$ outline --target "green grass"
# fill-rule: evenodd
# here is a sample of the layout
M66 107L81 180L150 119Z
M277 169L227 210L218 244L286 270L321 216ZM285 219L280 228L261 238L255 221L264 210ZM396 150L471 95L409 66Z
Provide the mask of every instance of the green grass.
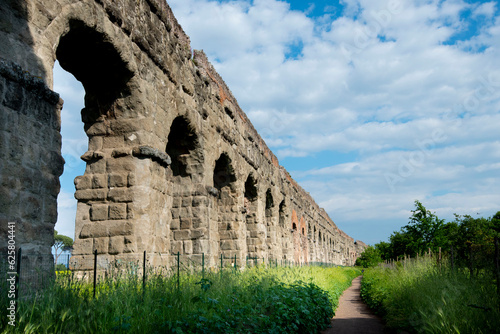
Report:
M402 330L412 333L494 333L499 331L500 322L499 302L495 287L490 276L484 275L471 279L467 272L458 271L452 272L445 266L439 268L433 259L422 259L409 261L404 266L400 261L395 268L385 268L381 266L366 270L362 282L361 295L372 309L383 316L389 329L395 331Z
M8 301L5 296L0 296L1 317L0 324L5 333L316 333L328 325L342 292L360 272L354 268L297 267L291 268L280 267L276 268L254 267L241 271L207 272L203 279L200 273L191 274L181 273L179 289L176 275L167 277L149 272L146 287L143 292L141 278L133 274L125 274L101 280L94 299L91 284L76 279L67 273L57 276L56 284L37 295L20 301L15 328L8 325L4 307Z

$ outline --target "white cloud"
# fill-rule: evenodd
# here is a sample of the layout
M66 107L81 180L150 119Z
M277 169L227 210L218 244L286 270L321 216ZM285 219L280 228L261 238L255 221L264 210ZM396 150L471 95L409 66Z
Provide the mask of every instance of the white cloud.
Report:
M330 214L339 226L354 237L373 242L386 238L390 232L405 224L416 199L452 220L453 209L458 213L481 212L486 216L498 211L498 157L500 149L497 139L500 120L500 76L498 72L500 21L495 12L497 3L470 4L464 1L344 0L345 9L341 17L324 16L316 21L299 12L291 11L284 1L241 1L169 0L174 13L192 40L192 47L204 49L258 130L282 161L303 158L304 164L315 154L353 153L353 161L299 172L294 171L295 164L288 168L292 174ZM472 23L461 15L472 10L472 17L487 17L474 35L453 43L454 37L467 32ZM298 58L286 58L288 46L299 41L303 47ZM356 226L367 226L367 219L384 227L384 235L368 229L358 230ZM391 189L385 176L391 173L402 178Z
M496 16L497 1L471 5L465 1L375 0L344 0L345 9L341 17L326 15L316 20L299 11L291 11L288 2L272 0L246 1L168 0L174 14L190 37L193 48L204 50L258 130L283 163L303 161L286 167L305 189L327 210L338 226L354 237L374 244L406 223L415 199L421 200L427 207L448 219L453 219L452 213L490 215L499 210L498 203L500 145L497 126L500 122L500 57L500 17ZM54 68L55 88L65 101L63 112L63 153L66 159L66 171L78 174L83 165L78 157L87 150L87 140L80 117L84 90L61 70ZM61 185L58 228L73 236L66 224L74 224L73 182ZM341 154L351 154L353 159L335 164L319 161L321 167L299 168L315 155L334 156ZM477 33L454 43L454 38L467 32L472 23L461 15L467 11L479 22ZM386 175L400 176L390 187Z

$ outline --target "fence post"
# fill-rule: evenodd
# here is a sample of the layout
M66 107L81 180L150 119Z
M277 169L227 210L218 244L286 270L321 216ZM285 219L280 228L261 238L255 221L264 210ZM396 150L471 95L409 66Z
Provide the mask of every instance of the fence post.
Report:
M223 261L223 255L221 252L220 262L221 260L220 269L220 274L222 280Z
M180 252L178 252L177 255L177 290L180 291Z
M236 273L237 267L237 257L235 253L234 260L234 270Z
M94 267L93 284L93 298L95 298L96 294L96 289L97 271L97 249L95 249L94 252Z
M204 279L205 269L204 271L205 260L204 253L202 253L202 279Z
M18 252L17 257L16 270L17 274L15 280L15 285L16 289L15 292L15 300L18 300L20 285L21 268L21 264L22 250L23 249L19 248L17 254Z
M143 261L143 297L145 292L146 278L146 250L144 250Z

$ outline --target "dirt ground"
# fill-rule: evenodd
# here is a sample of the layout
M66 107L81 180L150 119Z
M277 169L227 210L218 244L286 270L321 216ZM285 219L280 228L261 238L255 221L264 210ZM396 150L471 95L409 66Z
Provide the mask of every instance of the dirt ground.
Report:
M353 333L360 334L378 334L384 332L384 326L381 318L375 315L362 300L360 296L361 275L353 280L351 287L345 290L339 301L339 306L336 311L336 314L331 323L332 327L321 333L323 334Z

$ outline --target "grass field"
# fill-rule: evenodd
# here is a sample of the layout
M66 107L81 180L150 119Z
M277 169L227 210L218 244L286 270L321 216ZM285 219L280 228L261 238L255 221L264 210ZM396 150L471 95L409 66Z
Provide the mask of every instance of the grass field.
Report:
M361 295L372 309L383 316L389 329L395 332L402 330L412 333L498 333L500 329L500 322L499 301L494 282L491 276L484 273L471 278L467 271L456 270L452 271L445 265L437 266L434 259L422 258L405 262L398 262L394 268L385 268L381 266L366 270L362 282Z
M181 274L179 288L176 276L166 277L149 272L145 290L138 275L128 274L103 280L99 283L96 298L93 298L92 285L72 278L70 274L59 273L55 284L41 293L19 302L15 328L8 325L5 311L8 301L5 296L1 296L1 323L4 333L316 333L328 325L341 294L360 273L359 269L335 267L288 267L266 268L262 266L239 271L210 272L203 274Z

